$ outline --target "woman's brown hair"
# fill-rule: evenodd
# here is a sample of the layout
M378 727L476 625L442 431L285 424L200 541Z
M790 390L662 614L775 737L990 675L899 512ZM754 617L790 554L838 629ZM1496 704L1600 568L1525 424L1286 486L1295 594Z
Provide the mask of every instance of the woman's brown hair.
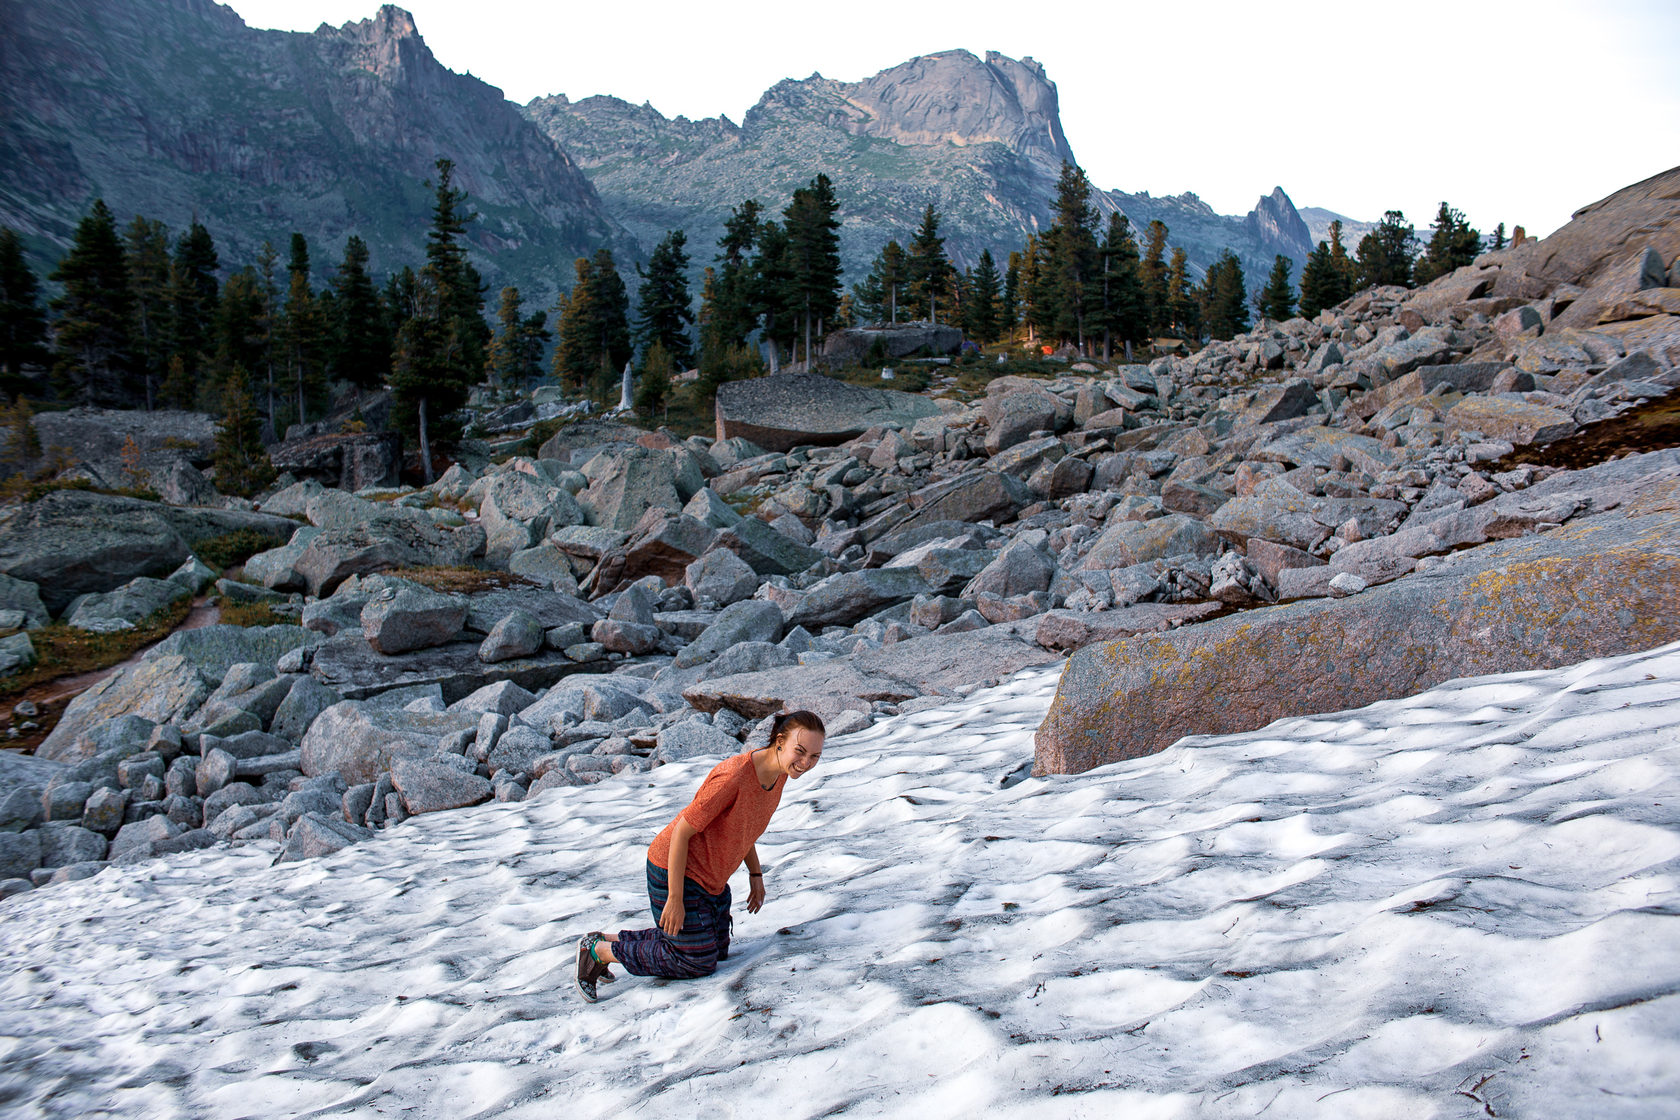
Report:
M780 743L787 734L797 730L808 730L821 735L827 734L822 720L816 714L806 710L796 710L777 714L772 723L770 741L772 745Z

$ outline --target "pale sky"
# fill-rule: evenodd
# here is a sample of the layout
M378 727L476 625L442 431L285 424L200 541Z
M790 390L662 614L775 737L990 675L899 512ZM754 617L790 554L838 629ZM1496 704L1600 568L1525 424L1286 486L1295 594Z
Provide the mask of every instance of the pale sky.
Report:
M421 34L442 64L498 86L515 103L558 92L573 99L603 93L693 118L726 114L736 122L776 80L812 74L853 81L918 55L956 48L1039 59L1058 87L1066 136L1096 187L1164 195L1192 189L1222 213L1242 215L1277 184L1300 206L1321 206L1367 221L1397 207L1422 231L1445 198L1486 233L1501 221L1541 235L1566 222L1573 210L1680 163L1680 2L1673 0L1428 0L1391 4L1347 2L1026 4L985 0L939 5L858 0L839 6L749 0L727 4L641 0L612 3L533 3L528 0L407 0ZM253 27L301 30L370 17L376 0L233 0L231 6Z

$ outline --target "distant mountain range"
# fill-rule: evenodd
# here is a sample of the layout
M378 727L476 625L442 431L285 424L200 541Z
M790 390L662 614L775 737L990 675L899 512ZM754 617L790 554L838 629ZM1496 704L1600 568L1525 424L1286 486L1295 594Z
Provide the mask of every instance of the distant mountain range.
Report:
M986 247L1000 259L1047 224L1060 165L1077 159L1062 129L1056 87L1036 61L956 50L921 56L854 84L813 76L778 83L736 124L723 117L693 121L603 95L573 102L558 94L515 107L494 87L439 65L404 10L385 5L373 18L307 34L257 30L212 0L6 0L0 15L0 222L20 228L43 259L62 249L92 197L103 196L123 221L138 212L181 228L196 214L215 234L225 266L249 262L264 238L281 247L292 229L309 235L318 264L331 266L350 232L368 240L378 270L422 259L434 158L448 156L482 217L472 233L479 265L493 285L510 281L545 303L571 278L570 259L608 245L629 268L670 228L685 229L696 271L710 261L729 208L753 196L774 213L819 170L831 176L840 201L846 282L857 281L886 239L908 240L928 202L942 211L948 249L959 264L971 264ZM1169 197L1096 190L1099 211L1124 211L1138 232L1159 217L1199 269L1229 246L1257 286L1278 252L1302 262L1334 214L1296 208L1279 187L1243 216L1220 216L1192 193ZM1350 250L1366 225L1344 219Z

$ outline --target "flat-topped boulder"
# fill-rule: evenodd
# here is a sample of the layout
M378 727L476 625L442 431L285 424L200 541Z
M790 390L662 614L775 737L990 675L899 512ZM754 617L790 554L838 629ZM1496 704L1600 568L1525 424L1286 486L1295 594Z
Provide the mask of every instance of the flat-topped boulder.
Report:
M843 329L832 333L824 340L822 354L825 359L842 363L861 362L877 344L889 360L910 356L922 351L935 356L956 354L963 343L963 331L951 325L917 321L897 324L876 324Z
M718 388L715 413L717 439L744 438L770 451L786 451L798 445L835 445L856 437L872 427L894 423L910 429L918 420L941 412L933 400L908 393L857 386L818 374L795 373L725 383Z
M289 473L301 480L310 480L347 491L395 485L399 482L403 439L397 431L351 432L316 435L286 440L269 448L270 459L277 471Z

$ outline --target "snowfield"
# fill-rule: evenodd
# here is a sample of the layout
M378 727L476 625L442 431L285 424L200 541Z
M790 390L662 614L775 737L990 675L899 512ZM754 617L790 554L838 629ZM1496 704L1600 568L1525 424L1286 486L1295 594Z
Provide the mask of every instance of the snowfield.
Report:
M710 763L689 763L536 799L421 817L327 859L266 869L272 845L193 852L20 896L0 906L0 1114L19 1117L817 1117L1484 1117L1674 1117L1680 1102L1680 645L1561 670L1453 682L1412 699L1180 744L1155 756L1067 778L1018 780L1056 683L1055 671L1032 671L954 705L903 716L833 741L814 776L791 786L763 843L770 901L758 916L737 908L735 955L705 982L617 981L590 1007L571 990L575 938L586 930L649 925L642 874L645 844L691 795Z

